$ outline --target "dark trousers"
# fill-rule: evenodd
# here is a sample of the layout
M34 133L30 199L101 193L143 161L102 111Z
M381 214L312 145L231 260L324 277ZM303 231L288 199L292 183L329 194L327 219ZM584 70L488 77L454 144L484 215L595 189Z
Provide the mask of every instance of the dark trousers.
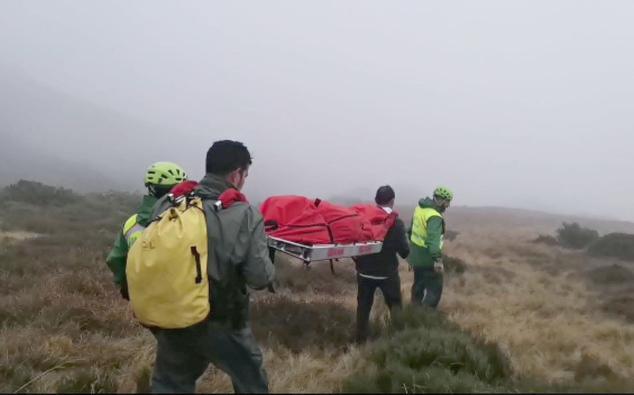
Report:
M229 375L236 393L268 393L268 381L263 365L263 359L262 354L249 327L238 330L227 328L211 322L207 322L190 328L175 330L154 330L153 332L157 340L157 354L152 379L152 393L195 393L196 380L205 372L210 362Z
M443 275L434 271L433 268L428 268L414 267L414 282L411 291L411 300L413 304L422 304L431 307L435 309L438 305L442 296L443 286Z
M366 342L369 330L369 318L374 299L375 291L377 287L381 289L386 304L389 308L391 313L396 309L402 308L402 301L400 285L400 278L398 272L384 280L378 280L366 278L361 276L357 273L358 290L357 301L357 321L356 342Z

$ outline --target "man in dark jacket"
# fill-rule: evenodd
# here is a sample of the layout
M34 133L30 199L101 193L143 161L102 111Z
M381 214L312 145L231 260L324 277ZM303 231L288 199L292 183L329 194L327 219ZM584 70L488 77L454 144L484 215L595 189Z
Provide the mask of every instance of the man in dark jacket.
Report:
M358 293L356 342L362 343L367 340L369 325L369 318L376 288L380 288L391 313L402 307L402 301L400 279L398 269L399 261L396 253L405 259L409 253L409 246L403 222L397 217L393 225L386 235L381 252L373 255L361 256L355 259L357 273ZM395 191L387 184L378 188L375 198L376 204L388 215L392 214L395 198Z
M210 362L231 377L235 393L268 393L268 383L261 352L252 333L248 320L249 294L247 288L264 289L274 280L274 268L270 260L262 217L257 209L244 202L239 202L221 210L215 204L224 193L233 188L239 191L243 187L251 161L250 153L242 143L226 140L215 142L207 153L206 174L194 191L196 195L202 197L207 221L209 244L213 250L209 259L208 274L210 281L210 297L211 311L209 319L199 324L183 329L157 329L153 331L158 343L156 360L152 380L152 392L163 392L194 393L196 381L205 371ZM165 208L167 198L158 202L154 212L154 218Z

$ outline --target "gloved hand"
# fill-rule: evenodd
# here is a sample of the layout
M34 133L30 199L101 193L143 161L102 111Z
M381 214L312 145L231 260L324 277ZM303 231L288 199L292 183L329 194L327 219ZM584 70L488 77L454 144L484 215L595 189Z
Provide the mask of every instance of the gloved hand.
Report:
M438 273L443 273L444 271L444 266L442 260L437 260L439 261L434 262L434 271Z

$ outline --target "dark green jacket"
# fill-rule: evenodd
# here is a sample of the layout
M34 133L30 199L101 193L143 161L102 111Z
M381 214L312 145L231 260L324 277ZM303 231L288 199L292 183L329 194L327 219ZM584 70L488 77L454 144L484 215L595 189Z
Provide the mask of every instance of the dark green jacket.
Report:
M207 222L209 249L214 252L209 254L208 271L210 286L211 320L239 329L247 325L249 310L249 295L247 286L256 289L264 289L273 281L275 270L270 259L262 216L257 209L246 203L235 203L231 208L216 210L214 204L220 195L232 186L221 177L207 174L201 181L194 193L203 198ZM154 216L157 216L170 205L164 197L155 207Z
M117 286L121 287L125 284L126 276L126 261L129 250L129 246L124 234L122 225L116 236L114 246L106 259L106 263L114 275L114 281ZM149 195L144 196L141 204L136 213L137 217L137 223L142 226L146 227L150 223L153 206L158 200L156 197Z
M408 257L408 261L412 266L421 267L433 268L433 263L442 258L442 241L444 236L445 228L444 219L436 216L430 218L427 223L427 230L426 247L422 247L410 242L410 254ZM435 205L434 200L428 197L418 201L421 208L435 208L441 215L443 211ZM411 222L408 234L411 239L412 224Z

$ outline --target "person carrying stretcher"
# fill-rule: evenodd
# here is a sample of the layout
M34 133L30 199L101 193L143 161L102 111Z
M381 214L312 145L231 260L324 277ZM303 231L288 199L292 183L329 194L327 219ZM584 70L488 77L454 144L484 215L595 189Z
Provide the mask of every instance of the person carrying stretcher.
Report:
M398 270L399 261L396 254L406 259L410 250L404 224L393 210L395 199L395 191L388 185L378 187L375 198L376 205L385 212L386 217L395 216L392 227L388 231L383 242L382 251L376 254L361 256L354 258L357 275L358 290L357 303L356 343L362 343L367 340L369 329L369 318L374 299L375 288L380 288L391 314L402 308L402 302L400 278Z

